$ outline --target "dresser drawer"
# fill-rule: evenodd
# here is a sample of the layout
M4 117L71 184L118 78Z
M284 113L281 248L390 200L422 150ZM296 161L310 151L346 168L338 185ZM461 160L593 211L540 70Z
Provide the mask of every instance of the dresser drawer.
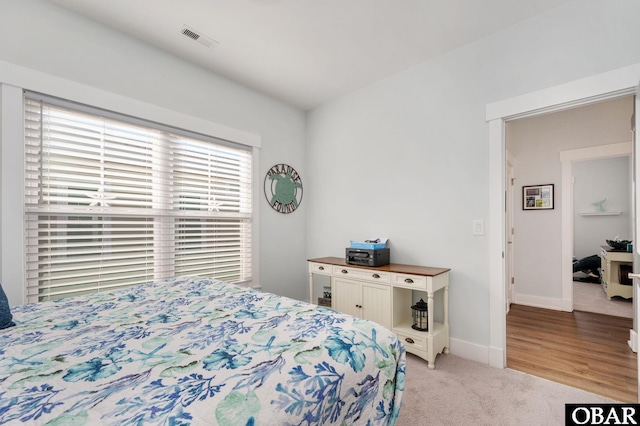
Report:
M425 276L407 274L395 273L391 273L391 284L396 287L400 287L426 291L427 289L427 277Z
M427 352L427 342L426 337L417 337L414 335L410 336L401 332L393 331L403 343L408 350L412 349L415 350Z
M309 262L309 272L311 273L327 275L331 275L332 271L332 265L326 264Z
M381 271L374 271L370 269L363 269L353 268L338 266L333 266L333 275L337 277L342 277L370 281L368 282L386 283L390 283L390 273Z

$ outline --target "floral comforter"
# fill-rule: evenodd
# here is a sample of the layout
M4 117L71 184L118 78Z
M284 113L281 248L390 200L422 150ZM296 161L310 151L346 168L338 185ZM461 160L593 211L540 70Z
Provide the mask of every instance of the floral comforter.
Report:
M393 425L398 416L404 385L405 349L390 331L373 323L302 302L210 279L180 278L153 283L122 290L21 306L12 309L17 326L0 331L0 423L63 425L132 425L155 424L178 425L289 425L334 424Z

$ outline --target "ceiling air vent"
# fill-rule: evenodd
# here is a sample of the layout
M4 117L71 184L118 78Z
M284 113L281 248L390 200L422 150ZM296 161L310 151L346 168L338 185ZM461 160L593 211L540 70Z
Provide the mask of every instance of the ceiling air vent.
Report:
M182 34L198 42L207 47L215 46L219 44L218 42L208 37L201 34L201 33L194 29L185 25L184 25L181 31Z

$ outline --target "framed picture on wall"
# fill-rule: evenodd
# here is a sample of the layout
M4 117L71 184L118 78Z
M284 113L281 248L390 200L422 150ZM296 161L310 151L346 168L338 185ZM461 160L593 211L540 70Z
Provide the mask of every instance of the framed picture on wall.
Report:
M523 210L537 210L554 209L554 184L546 184L544 185L523 186L522 190L523 202Z

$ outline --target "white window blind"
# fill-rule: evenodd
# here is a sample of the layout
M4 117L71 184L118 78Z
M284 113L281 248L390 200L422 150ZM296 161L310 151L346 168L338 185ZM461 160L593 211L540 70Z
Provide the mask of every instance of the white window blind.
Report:
M252 193L252 153L248 148L125 117L27 92L25 102L25 214L27 296L29 302L46 300L133 285L173 276L196 275L214 277L231 282L250 281L252 272Z

